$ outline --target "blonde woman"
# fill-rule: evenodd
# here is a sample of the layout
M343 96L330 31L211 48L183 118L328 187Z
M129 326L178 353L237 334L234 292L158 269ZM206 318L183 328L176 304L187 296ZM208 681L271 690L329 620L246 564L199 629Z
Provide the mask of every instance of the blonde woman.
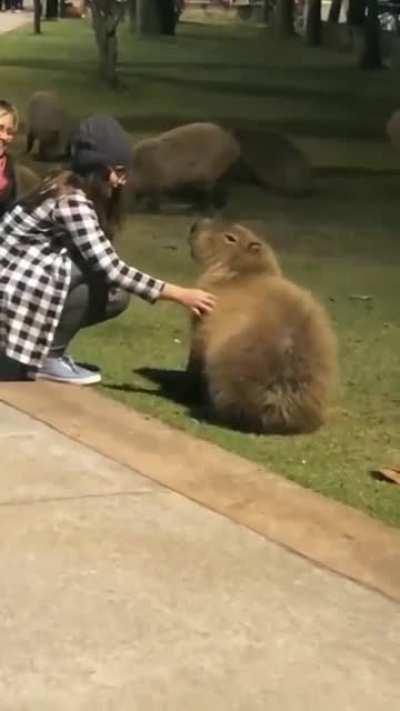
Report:
M12 158L8 153L8 147L13 140L16 134L18 126L18 114L14 106L6 100L0 99L0 218L16 198L16 177Z

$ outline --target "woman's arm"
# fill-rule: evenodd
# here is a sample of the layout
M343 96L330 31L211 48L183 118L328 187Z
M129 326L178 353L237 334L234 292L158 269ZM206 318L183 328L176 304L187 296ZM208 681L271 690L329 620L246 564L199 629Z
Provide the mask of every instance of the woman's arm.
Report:
M72 244L77 250L88 267L98 273L103 273L106 280L152 303L158 299L164 288L164 282L134 268L129 266L119 258L112 245L101 228L95 211L90 201L80 191L58 198L54 211L54 220L68 232Z
M159 298L161 299L173 301L179 303L187 308L195 315L201 317L201 316L211 312L215 304L215 297L209 293L199 289L192 289L183 287L166 282Z
M192 289L183 287L160 280L129 266L119 258L112 245L101 228L96 214L91 203L81 192L65 196L57 201L54 213L55 221L64 228L70 236L72 242L89 268L97 272L102 272L109 283L117 284L122 288L139 296L152 303L159 299L172 301L180 304L187 308L195 315L199 317L211 311L215 303L214 296L199 289Z

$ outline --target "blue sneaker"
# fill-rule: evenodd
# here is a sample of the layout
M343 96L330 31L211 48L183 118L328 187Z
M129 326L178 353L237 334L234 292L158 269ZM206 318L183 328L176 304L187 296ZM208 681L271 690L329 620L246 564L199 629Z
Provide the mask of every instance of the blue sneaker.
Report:
M99 371L90 370L79 365L69 356L64 356L47 359L42 367L36 373L36 380L42 379L65 383L80 385L89 385L101 382L101 375Z

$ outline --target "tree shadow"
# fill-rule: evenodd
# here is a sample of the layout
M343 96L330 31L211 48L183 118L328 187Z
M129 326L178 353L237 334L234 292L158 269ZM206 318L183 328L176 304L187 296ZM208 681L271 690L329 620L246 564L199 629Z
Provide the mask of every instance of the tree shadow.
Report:
M180 88L219 94L237 94L256 97L298 100L313 102L317 104L323 99L325 104L331 104L336 108L341 102L346 103L355 100L354 91L341 89L331 93L322 87L310 88L304 87L298 84L284 85L269 85L257 82L214 79L212 75L201 79L197 77L165 73L155 73L151 71L138 71L137 65L124 68L124 75L133 75L137 78L146 79L160 83L166 83ZM376 102L368 97L364 98L360 96L357 103L361 106L372 107L376 113L379 109ZM208 70L208 64L203 66ZM231 69L230 65L227 69Z

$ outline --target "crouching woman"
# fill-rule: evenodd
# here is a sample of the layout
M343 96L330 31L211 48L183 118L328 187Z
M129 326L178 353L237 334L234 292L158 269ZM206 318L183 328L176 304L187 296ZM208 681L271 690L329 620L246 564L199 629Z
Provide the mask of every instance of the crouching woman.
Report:
M201 290L186 288L165 282L140 271L120 259L107 235L116 212L120 189L126 180L124 167L109 163L90 167L90 171L81 176L73 172L64 172L44 180L39 186L4 215L0 222L0 353L16 366L21 379L45 379L82 385L100 382L101 376L98 368L79 365L66 352L73 337L80 329L117 316L129 305L129 295L133 294L153 303L163 299L177 302L199 316L212 310L215 297Z

